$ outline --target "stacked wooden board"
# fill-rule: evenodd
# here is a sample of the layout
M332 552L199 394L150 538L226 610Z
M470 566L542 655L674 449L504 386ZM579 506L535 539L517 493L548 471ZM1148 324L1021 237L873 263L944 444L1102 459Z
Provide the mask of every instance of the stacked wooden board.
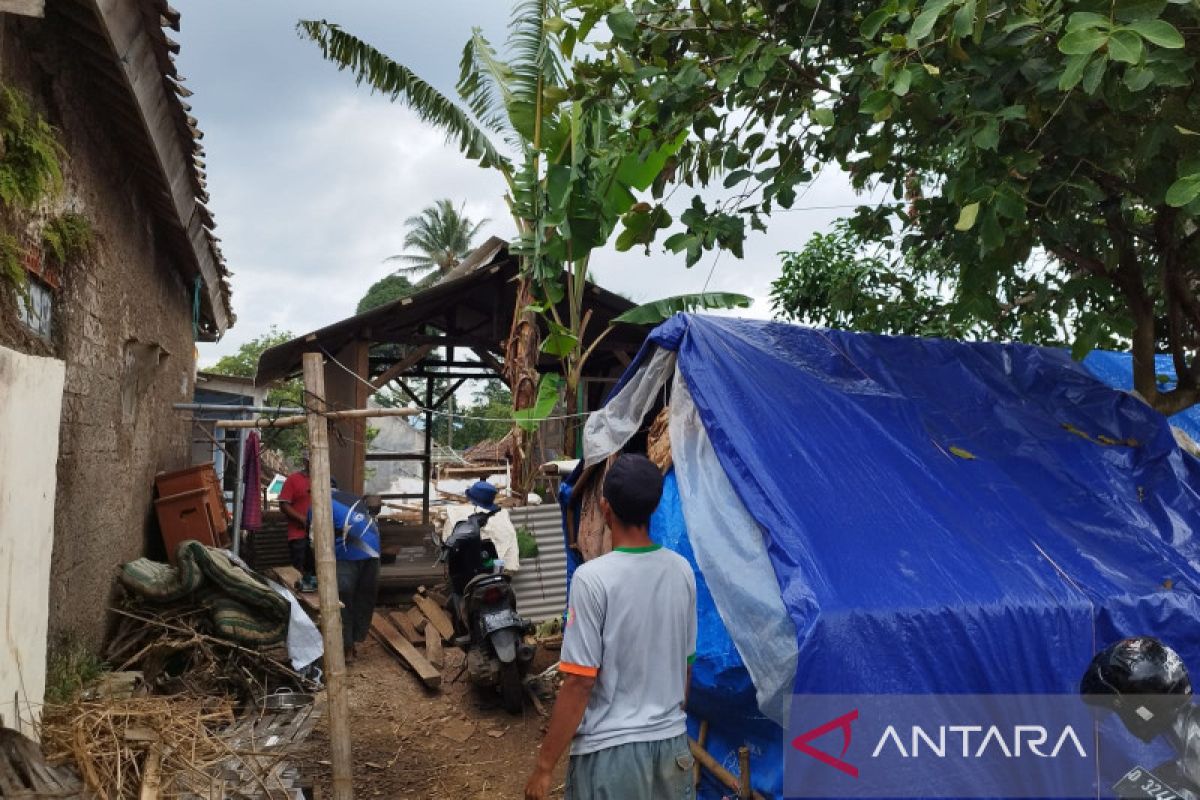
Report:
M376 612L373 617L371 628L373 635L394 655L404 664L411 669L428 688L435 689L440 687L442 680L441 668L445 665L444 644L454 639L453 621L441 606L422 586L414 597L414 606L406 611Z

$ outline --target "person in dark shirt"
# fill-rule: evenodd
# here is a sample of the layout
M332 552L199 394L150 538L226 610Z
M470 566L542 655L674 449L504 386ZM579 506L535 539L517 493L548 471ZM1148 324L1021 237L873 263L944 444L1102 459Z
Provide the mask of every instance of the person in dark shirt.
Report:
M315 564L309 539L308 528L308 521L311 508L311 483L309 475L309 457L306 451L302 457L301 469L289 475L285 481L279 497L279 508L287 519L287 541L291 565L301 574L300 582L295 588L301 591L310 592L316 590Z

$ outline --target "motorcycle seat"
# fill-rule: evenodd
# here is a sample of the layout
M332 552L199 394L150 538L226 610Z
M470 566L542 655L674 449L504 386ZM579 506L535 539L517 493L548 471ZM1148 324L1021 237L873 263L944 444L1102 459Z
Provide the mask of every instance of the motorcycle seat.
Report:
M475 576L466 585L462 594L469 595L480 586L492 583L503 583L507 584L509 580L506 576L487 573Z

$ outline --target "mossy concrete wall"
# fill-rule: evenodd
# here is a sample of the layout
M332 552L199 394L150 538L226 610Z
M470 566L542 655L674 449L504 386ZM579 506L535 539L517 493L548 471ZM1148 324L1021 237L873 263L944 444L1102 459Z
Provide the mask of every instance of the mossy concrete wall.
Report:
M65 266L53 302L53 331L49 340L32 336L16 318L12 297L0 299L0 342L23 352L55 356L65 362L49 609L50 635L72 632L98 648L105 634L117 565L159 547L153 512L153 480L155 473L188 465L190 425L171 405L191 398L195 368L191 285L161 242L159 222L146 203L144 183L120 146L130 131L115 125L103 91L81 62L77 47L53 21L0 15L0 81L24 91L57 131L65 152L63 193L38 211L12 214L3 222L35 248L37 214L77 211L90 221L96 239L91 255Z

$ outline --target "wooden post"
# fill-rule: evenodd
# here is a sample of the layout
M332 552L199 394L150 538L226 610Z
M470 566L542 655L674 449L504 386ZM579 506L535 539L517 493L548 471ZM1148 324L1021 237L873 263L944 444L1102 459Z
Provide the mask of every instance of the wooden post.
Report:
M328 424L321 412L325 411L323 366L321 353L305 353L303 357L304 384L306 392L307 421L310 456L312 534L320 602L320 625L323 638L329 708L333 798L337 800L352 800L353 792L348 691L338 594L333 531L328 439Z
M739 800L751 800L751 783L749 750L747 746L743 746L738 749L739 763L739 783L738 796Z
M434 480L432 466L432 442L434 418L433 413L433 378L427 378L424 405L425 409L424 426L423 467L424 484L422 502L422 524L427 526L430 522L430 507L431 485Z

